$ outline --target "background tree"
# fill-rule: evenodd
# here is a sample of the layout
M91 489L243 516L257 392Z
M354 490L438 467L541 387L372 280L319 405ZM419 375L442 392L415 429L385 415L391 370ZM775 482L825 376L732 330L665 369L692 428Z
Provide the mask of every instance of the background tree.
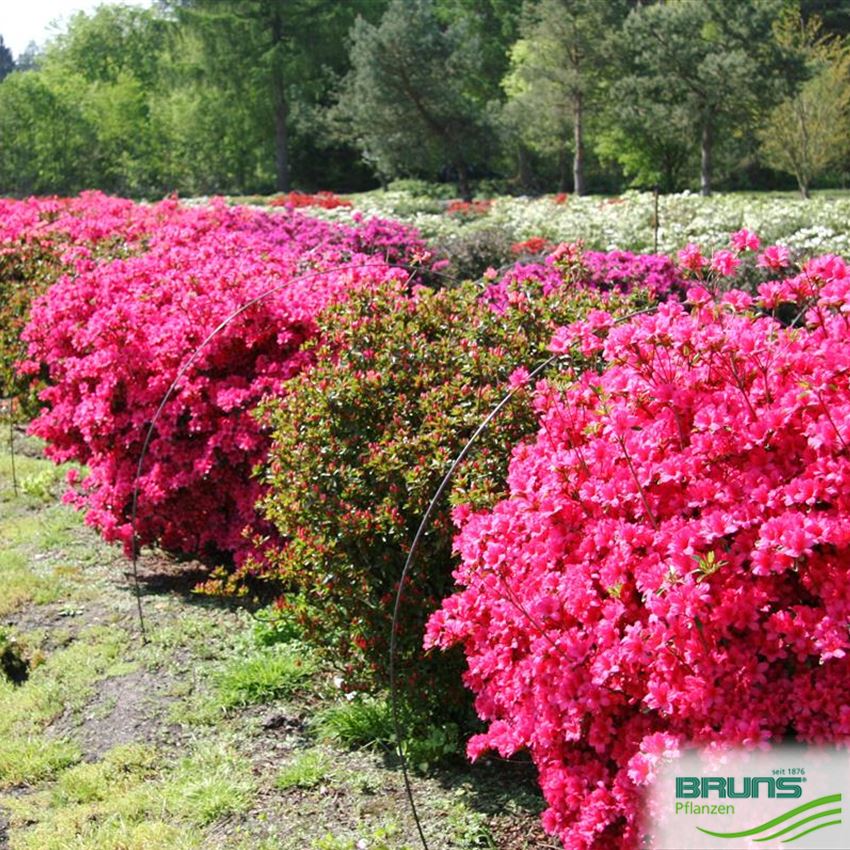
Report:
M38 45L34 41L30 41L24 51L17 56L15 64L16 70L21 71L35 70L39 67L40 61L41 51Z
M791 174L796 178L802 197L808 199L813 180L845 159L850 148L850 53L844 40L821 35L819 20L802 27L802 48L811 76L797 91L774 108L760 133L761 151L766 163L777 170Z
M601 3L596 0L537 0L525 3L520 38L511 49L511 68L504 81L505 90L510 100L508 114L514 117L528 146L558 156L560 190L565 189L565 162L568 151L573 156L573 191L580 196L585 190L585 137L587 116L596 112L599 96L611 67L608 35L619 31L628 11L626 0L611 0Z
M72 193L96 184L97 178L90 155L94 142L94 128L87 122L78 106L54 90L40 74L15 72L9 75L0 85L0 184L3 192L16 195L49 194L58 191Z
M673 2L639 6L632 11L623 27L624 63L622 83L615 89L613 99L616 103L627 103L641 110L640 99L647 99L657 110L666 109L672 115L691 115L692 134L700 153L700 189L703 195L712 191L717 142L733 136L740 127L753 127L755 114L777 100L794 66L773 36L773 25L781 16L785 0L751 0L744 4L736 0L671 0Z
M255 150L272 147L275 189L286 191L290 188L292 166L291 137L294 125L310 111L309 105L318 103L330 87L334 70L339 72L345 67L345 53L341 49L346 33L358 13L379 14L384 5L382 1L354 0L342 4L331 0L292 0L284 4L277 0L185 0L173 6L179 19L188 32L198 37L203 47L203 60L199 72L204 85L218 89L218 109L224 105L227 113L248 135L243 137Z
M15 70L15 64L13 56L11 52L4 42L2 35L0 35L0 82L13 71Z
M444 26L438 20L432 0L393 0L377 27L360 17L352 28L351 69L342 88L337 111L365 157L383 177L409 174L434 177L447 165L453 169L462 197L471 197L470 167L486 161L494 138L489 124L487 105L480 89L483 64L481 45L465 18Z

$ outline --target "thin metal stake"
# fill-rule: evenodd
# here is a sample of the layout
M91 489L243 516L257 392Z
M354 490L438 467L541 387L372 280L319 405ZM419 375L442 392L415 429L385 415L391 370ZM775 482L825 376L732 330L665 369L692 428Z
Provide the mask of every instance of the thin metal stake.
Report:
M15 498L19 496L19 491L16 470L14 439L14 428L15 424L14 411L15 398L11 398L9 404L9 442L13 490Z
M659 219L659 201L660 187L656 184L653 189L654 197L654 215L653 219L654 233L654 244L653 253L658 254L658 246L659 228L660 224Z

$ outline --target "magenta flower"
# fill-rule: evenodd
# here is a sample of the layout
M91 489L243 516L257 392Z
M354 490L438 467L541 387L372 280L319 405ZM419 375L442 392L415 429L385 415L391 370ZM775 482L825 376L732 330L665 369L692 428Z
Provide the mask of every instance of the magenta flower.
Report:
M780 245L772 245L765 248L763 253L759 255L757 263L759 267L765 268L773 271L777 271L790 265L790 253L787 247Z
M730 235L730 245L736 252L741 253L745 251L757 251L760 246L760 239L756 234L744 228Z
M726 250L719 250L713 254L710 264L710 269L723 276L732 276L740 265L740 260L732 251Z

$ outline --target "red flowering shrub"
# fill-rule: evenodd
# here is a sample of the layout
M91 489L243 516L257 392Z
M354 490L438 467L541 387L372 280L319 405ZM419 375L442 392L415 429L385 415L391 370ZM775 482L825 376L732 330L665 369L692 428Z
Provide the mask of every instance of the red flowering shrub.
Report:
M69 500L87 511L87 521L109 538L130 542L129 512L135 473L145 432L165 392L191 353L220 322L274 286L281 290L246 310L202 350L159 418L141 478L138 530L141 543L159 542L165 549L215 558L234 553L239 561L251 547L242 530L263 531L253 508L262 488L252 477L252 467L264 458L269 440L250 413L265 393L276 391L310 359L300 346L315 333L315 314L359 284L408 276L379 258L363 255L373 238L380 253L423 250L415 234L397 225L369 222L358 228L337 227L288 212L272 214L218 205L202 208L174 208L148 236L142 253L105 262L85 257L34 304L25 336L30 348L25 372L45 374L50 384L40 395L46 406L30 430L47 441L47 454L57 461L75 460L88 466L89 477L74 484Z
M276 197L269 201L269 206L275 206L299 208L308 207L317 207L325 209L334 209L340 207L351 207L352 203L341 198L332 192L326 191L310 194L293 191Z
M481 304L479 288L471 283L438 292L420 289L411 295L400 285L359 292L317 318L320 334L304 348L314 364L288 383L281 397L267 402L266 411L273 431L263 511L287 543L273 558L267 574L301 593L294 612L336 663L347 666L348 678L360 685L386 684L389 633L395 592L413 537L428 504L454 456L513 381L521 385L528 375L522 367L539 363L554 328L604 303L590 290L542 292L540 282L525 281L506 312L499 314ZM451 710L462 704L459 665L440 657L420 657L425 621L451 587L452 526L447 503L439 506L422 546L403 599L399 645L400 673L418 705ZM534 429L529 397L523 390L511 407L484 435L476 451L458 470L456 484L464 500L488 506L502 491L509 446ZM641 303L637 296L606 299L612 311Z
M550 252L554 246L542 237L532 237L524 241L512 244L511 249L515 255L520 255L524 254L533 255L541 254L545 252Z
M489 211L492 205L492 200L487 199L471 201L467 201L456 199L448 202L445 210L447 215L463 219L466 218L476 218L486 215Z
M559 391L554 380L539 384L536 402L541 427L534 440L516 446L507 478L511 494L489 510L456 507L459 592L447 599L428 626L427 646L463 646L469 663L465 677L489 730L468 744L473 758L491 747L505 756L527 747L536 763L546 800L544 826L572 850L640 847L638 795L662 754L681 744L719 742L749 746L786 739L847 742L850 731L850 383L850 274L841 259L825 257L813 260L794 278L762 285L757 300L738 290L716 299L702 286L690 289L688 306L673 301L621 325L601 311L557 331L552 348L599 357L601 371L586 371ZM791 304L804 325L791 328L767 313Z

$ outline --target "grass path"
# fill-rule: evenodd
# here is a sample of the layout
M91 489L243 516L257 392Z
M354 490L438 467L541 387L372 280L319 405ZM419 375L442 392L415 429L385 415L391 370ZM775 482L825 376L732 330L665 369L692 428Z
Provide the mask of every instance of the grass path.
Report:
M343 700L331 674L313 660L309 647L296 643L268 645L250 613L193 596L191 568L151 555L142 563L145 611L150 641L140 645L133 594L123 570L128 566L118 550L102 543L71 509L59 503L60 474L38 455L37 446L19 435L17 470L21 493L13 495L9 453L0 454L0 656L15 682L0 671L0 850L415 850L420 846L404 796L401 774L386 740L389 736L388 713L380 700ZM487 762L472 769L460 763L416 776L414 785L432 850L475 848L530 850L555 846L538 825L541 804L528 765Z

